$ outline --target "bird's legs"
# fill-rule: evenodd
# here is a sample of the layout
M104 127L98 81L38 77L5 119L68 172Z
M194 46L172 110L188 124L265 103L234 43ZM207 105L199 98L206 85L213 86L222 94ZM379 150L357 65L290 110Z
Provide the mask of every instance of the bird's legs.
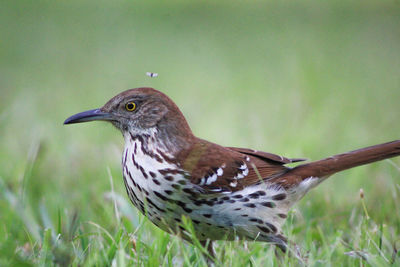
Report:
M211 266L215 266L215 252L213 246L213 242L212 240L209 240L205 241L200 241L201 245L205 248L207 249L208 253L209 254L205 254L207 265L211 267Z

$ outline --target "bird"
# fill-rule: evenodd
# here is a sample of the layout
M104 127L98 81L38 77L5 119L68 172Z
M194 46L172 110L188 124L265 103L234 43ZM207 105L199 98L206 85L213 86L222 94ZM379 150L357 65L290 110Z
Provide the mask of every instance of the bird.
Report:
M191 237L182 225L182 216L191 219L196 237L208 250L211 257L215 257L212 242L216 240L233 240L237 239L269 242L286 252L289 242L282 232L282 226L291 208L310 190L334 174L347 169L400 155L400 140L368 147L332 156L321 160L305 163L303 158L288 158L270 153L247 148L227 147L196 137L178 106L165 94L153 88L142 87L127 90L110 99L104 106L76 114L66 119L64 124L69 124L93 121L108 121L121 131L125 142L122 157L122 172L126 191L133 205L155 225L168 233L177 234L189 241ZM288 163L298 163L296 167L288 167Z

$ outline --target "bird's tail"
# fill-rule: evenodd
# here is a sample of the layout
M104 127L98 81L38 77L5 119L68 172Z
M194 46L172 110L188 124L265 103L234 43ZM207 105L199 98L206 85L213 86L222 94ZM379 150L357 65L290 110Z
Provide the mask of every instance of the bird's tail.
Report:
M277 183L278 183L285 187L289 187L298 184L302 181L310 177L316 177L323 179L335 173L358 166L382 160L400 155L400 140L390 142L368 147L329 157L321 160L301 165L291 169L287 172L279 177L275 178Z

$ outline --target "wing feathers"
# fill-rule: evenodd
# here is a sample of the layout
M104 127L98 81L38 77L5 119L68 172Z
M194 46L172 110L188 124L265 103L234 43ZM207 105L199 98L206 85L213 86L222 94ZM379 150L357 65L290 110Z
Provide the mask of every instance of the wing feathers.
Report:
M300 158L291 158L282 157L282 156L266 152L249 149L245 148L227 147L227 148L238 152L244 154L253 156L261 159L262 160L272 161L277 163L286 164L290 163L299 162L307 160L308 159Z
M250 149L242 148L223 147L207 141L200 139L193 146L180 156L183 163L182 165L189 174L192 183L200 187L202 192L213 194L220 192L234 192L264 180L275 177L291 169L283 165L304 160L302 159L290 159L266 152L255 151Z

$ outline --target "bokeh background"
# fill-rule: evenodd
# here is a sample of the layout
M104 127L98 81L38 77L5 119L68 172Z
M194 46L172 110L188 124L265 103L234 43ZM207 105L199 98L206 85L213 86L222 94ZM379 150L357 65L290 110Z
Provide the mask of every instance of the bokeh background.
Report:
M97 123L63 126L64 119L75 113L101 106L111 97L126 89L143 86L154 87L169 95L182 110L196 136L228 146L249 147L291 157L304 157L314 160L337 153L400 138L400 7L398 1L154 1L18 1L2 0L0 7L0 265L73 264L107 264L115 259L115 253L108 254L111 245L94 223L115 238L123 228L124 247L116 247L129 260L148 266L165 265L165 260L151 244L162 237L170 243L170 239L137 214L134 208L127 206L119 219L115 214L110 179L120 203L128 203L121 177L120 162L123 141L116 129L105 123ZM295 209L288 232L293 235L292 239L313 253L320 262L345 262L356 265L365 260L356 253L350 257L344 252L369 249L351 242L354 233L382 233L388 244L384 252L388 260L400 246L398 238L400 231L400 159L393 159L337 174L308 195ZM166 253L179 264L182 254L197 255L188 245L180 251L177 239L172 239L173 248ZM232 264L264 264L263 250L273 255L266 244L255 247L261 253ZM374 223L361 232L366 217L359 195L359 188L364 188L366 208ZM132 234L140 226L144 235L134 242L145 244L143 250L131 251ZM337 243L327 255L321 247L333 245ZM158 73L159 77L151 78L144 74L149 71ZM94 248L104 248L106 256L95 252ZM197 265L196 260L183 263ZM232 245L235 251L243 247Z

